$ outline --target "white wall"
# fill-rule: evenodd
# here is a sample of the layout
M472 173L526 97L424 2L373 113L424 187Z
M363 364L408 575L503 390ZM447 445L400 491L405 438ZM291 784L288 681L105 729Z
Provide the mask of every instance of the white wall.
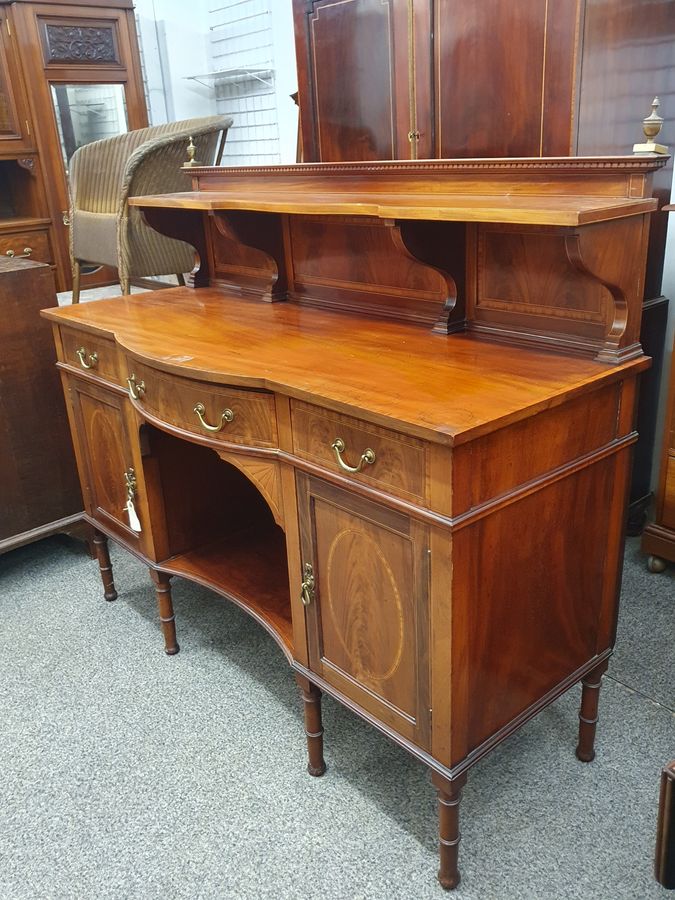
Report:
M224 162L231 165L270 164L295 160L297 136L297 108L288 95L297 89L291 0L212 0L214 5L209 14L211 70L223 74L216 82L216 96L218 111L232 116L234 122L225 145Z
M205 76L209 71L209 0L139 0L135 2L150 122L157 124L216 113L215 95L210 84L189 80L193 76Z
M189 5L183 0L137 0L136 10L149 115L152 124L220 112L232 115L234 124L228 135L223 162L227 165L258 164L296 161L298 110L289 95L297 89L292 11L292 0L189 0Z

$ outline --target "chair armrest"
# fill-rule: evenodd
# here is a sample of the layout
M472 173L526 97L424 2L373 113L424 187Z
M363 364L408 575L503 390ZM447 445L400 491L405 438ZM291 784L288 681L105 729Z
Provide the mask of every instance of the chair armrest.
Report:
M187 146L191 136L197 148L197 158L207 165L213 164L219 153L219 149L233 120L224 118L218 126L211 124L175 132L147 141L139 146L128 158L123 175L118 215L124 215L128 197L159 193L168 193L189 190L189 179L182 167L187 158Z

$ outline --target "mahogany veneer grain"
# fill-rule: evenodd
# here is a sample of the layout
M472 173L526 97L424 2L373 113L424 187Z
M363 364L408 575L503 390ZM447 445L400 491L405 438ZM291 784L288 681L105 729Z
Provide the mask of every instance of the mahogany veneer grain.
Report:
M403 323L371 321L345 313L336 314L287 304L261 304L213 289L177 288L161 291L161 296L139 295L62 308L55 314L45 311L47 317L105 337L113 335L132 357L145 360L161 370L212 382L279 391L310 402L318 396L333 409L394 428L404 426L409 434L454 446L554 406L593 387L620 381L626 372L647 368L648 359L617 365L490 343L469 335L432 335Z

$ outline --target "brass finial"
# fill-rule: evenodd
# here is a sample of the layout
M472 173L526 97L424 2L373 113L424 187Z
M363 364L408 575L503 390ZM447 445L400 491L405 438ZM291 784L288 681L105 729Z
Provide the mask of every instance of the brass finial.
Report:
M187 150L187 154L188 158L183 167L190 167L199 166L202 164L195 160L196 148L192 136L190 136L188 145Z
M668 148L661 144L655 143L655 139L660 132L664 121L663 117L659 116L657 111L660 105L659 97L655 97L651 105L651 113L642 121L644 135L647 139L646 143L635 144L632 151L637 154L650 153L654 153L663 155L668 153Z

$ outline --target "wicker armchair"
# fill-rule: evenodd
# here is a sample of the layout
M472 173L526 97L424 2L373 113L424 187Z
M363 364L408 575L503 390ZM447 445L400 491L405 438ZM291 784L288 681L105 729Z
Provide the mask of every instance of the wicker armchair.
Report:
M71 199L70 222L70 248L73 279L73 303L79 302L81 265L85 263L117 267L123 295L129 293L129 277L176 274L180 277L194 268L194 250L186 243L162 236L145 223L139 210L128 205L128 197L188 190L189 182L181 167L187 156L187 145L191 136L196 147L196 159L206 164L219 164L231 118L223 116L213 116L170 123L134 131L88 144L78 149L71 159L69 176Z

